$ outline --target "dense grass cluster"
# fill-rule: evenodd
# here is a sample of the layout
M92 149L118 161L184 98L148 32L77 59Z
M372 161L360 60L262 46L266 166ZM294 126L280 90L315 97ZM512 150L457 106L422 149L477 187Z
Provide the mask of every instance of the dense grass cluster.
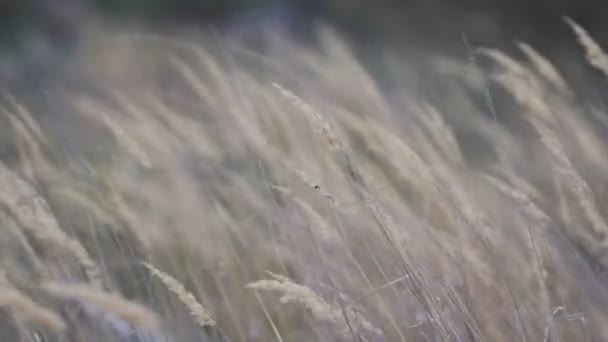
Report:
M147 35L95 36L71 66L75 79L58 81L35 95L4 94L2 100L0 187L0 340L6 341L543 341L608 340L606 270L608 266L608 234L606 196L608 111L581 96L548 60L525 43L519 44L524 60L494 50L474 49L469 62L437 58L429 61L443 81L439 92L410 96L405 62L386 65L393 78L390 91L383 87L331 32L320 30L318 47L306 47L269 34L252 45L228 39L175 40ZM568 21L593 67L608 77L608 57L578 24ZM493 65L489 70L478 65L481 59Z

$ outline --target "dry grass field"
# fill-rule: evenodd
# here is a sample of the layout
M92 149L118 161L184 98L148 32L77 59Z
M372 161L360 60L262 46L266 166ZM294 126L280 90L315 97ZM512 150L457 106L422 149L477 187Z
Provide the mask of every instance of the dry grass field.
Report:
M522 42L518 56L472 46L470 59L435 58L429 61L441 81L441 90L410 92L406 60L385 59L393 84L388 88L365 68L334 32L320 28L317 44L298 44L278 34L260 37L253 45L213 36L181 39L140 34L93 35L70 62L71 80L50 81L42 90L28 94L3 91L0 103L0 341L68 342L375 341L608 341L608 216L608 110L574 89L546 57ZM608 57L580 25L566 20L588 63L601 77L608 77Z

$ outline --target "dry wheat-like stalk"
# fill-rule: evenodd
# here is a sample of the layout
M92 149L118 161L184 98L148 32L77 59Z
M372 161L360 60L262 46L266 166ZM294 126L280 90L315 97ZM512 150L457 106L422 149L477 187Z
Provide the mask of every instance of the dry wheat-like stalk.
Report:
M519 49L526 55L540 75L542 76L559 91L566 95L571 96L573 93L566 81L559 72L547 58L542 55L531 46L528 44L521 42L518 45Z
M69 251L78 261L82 266L90 281L100 288L102 281L101 272L96 263L79 241L70 237L60 228L58 223L45 200L36 191L33 187L14 173L5 165L0 163L0 201L15 214L20 224L37 238L43 241L49 242L58 247Z
M577 171L567 155L555 131L545 123L532 117L529 120L540 135L543 143L553 157L557 171L564 176L566 183L573 192L585 214L591 223L598 236L608 232L608 226L599 212L592 192L588 184ZM536 105L543 102L542 97L539 93L541 89L527 89L531 91L524 94L519 88L521 85L515 77L504 77L500 83L515 96L516 100L526 107L530 112L539 111L545 111L544 117L548 116L552 116L551 110L546 103L541 106Z
M499 179L488 175L483 176L501 193L512 200L520 206L525 213L534 219L537 226L536 232L533 232L532 227L527 226L528 232L528 247L535 259L534 267L540 284L544 284L548 282L549 273L547 269L550 264L549 256L543 253L536 240L535 235L541 235L551 220L549 216L533 202L527 194ZM545 311L549 306L550 301L546 291L539 291L538 296L538 300Z
M333 241L337 239L337 235L335 231L331 228L329 223L308 203L301 198L294 194L290 189L272 185L272 189L273 188L290 198L294 202L300 206L304 211L311 219L315 226L313 230L315 234L318 234L322 241L327 242Z
M131 137L115 119L111 118L109 114L101 106L81 97L80 99L74 100L75 105L80 111L84 115L98 121L107 127L109 131L113 134L116 140L121 147L124 148L128 155L145 168L151 168L152 164L151 160L144 148L132 137Z
M599 70L606 76L608 76L608 56L594 39L590 36L588 32L573 20L567 17L563 19L572 29L575 33L579 42L584 48L586 51L586 55L588 62Z
M510 70L496 79L506 90L510 92L516 101L531 114L525 117L531 123L540 136L543 144L547 149L552 157L555 169L572 192L590 225L585 230L569 229L570 236L581 238L599 262L605 265L608 261L608 243L605 237L608 232L608 225L599 211L596 201L589 185L576 169L567 154L558 136L549 124L554 118L553 110L547 102L544 96L544 89L535 80L533 75L522 75L518 69ZM511 63L516 63L509 57L500 52L490 51L487 55L505 66Z
M323 197L328 200L337 205L339 205L339 201L338 201L336 196L329 192L322 186L318 183L313 180L302 168L298 168L295 164L288 160L283 162L287 171L291 173L300 181L309 188L319 193Z
M2 108L1 109L2 113L8 118L10 125L17 136L16 143L18 151L18 155L22 164L21 168L26 176L31 180L35 180L35 168L33 164L33 160L40 155L40 147L30 130L27 129L26 124L19 119L17 115Z
M444 158L450 160L455 163L461 163L464 159L462 152L453 131L444 120L442 115L435 107L428 103L422 103L415 111L418 115L416 116L427 130L432 139L431 140L436 143L442 153Z
M550 122L554 120L554 116L545 98L542 86L534 76L527 68L506 54L500 51L491 49L480 49L480 53L488 57L506 69L505 73L499 75L495 75L493 79L507 89L516 100L530 109L529 112L540 117L545 121Z
M266 273L273 279L267 279L261 280L247 284L246 287L251 289L267 291L273 291L281 293L280 303L297 303L303 305L318 321L329 323L338 328L339 333L345 336L350 336L352 328L357 328L377 334L382 334L381 330L376 327L360 313L353 310L346 310L342 308L333 307L311 289L309 287L295 283L287 277L269 272Z
M31 131L38 142L48 146L49 142L46 137L37 121L33 117L31 113L27 108L17 101L14 97L9 94L4 94L8 101L12 106L17 115L23 122L26 127Z
M544 144L553 155L556 163L556 169L560 175L562 175L567 186L570 188L582 209L584 214L591 224L589 229L593 230L595 236L605 236L608 232L608 226L599 210L593 193L589 185L577 171L564 151L563 147L554 131L542 124L537 124L535 127L541 136ZM606 244L605 237L602 242L602 244Z
M525 212L535 219L542 222L546 222L550 220L549 216L533 202L527 194L518 189L513 187L502 180L488 175L483 176L498 190L502 193L516 202L521 205Z
M336 132L328 120L318 111L298 96L278 83L272 83L273 87L277 89L280 93L283 96L294 103L296 107L304 112L309 118L316 133L322 136L332 149L341 149L345 147L343 140L336 134Z
M72 284L52 282L47 282L42 284L42 288L48 293L58 297L75 299L83 303L89 304L108 313L120 318L134 326L151 330L158 328L159 322L157 316L147 308L142 305L124 298L119 293L109 293L86 284Z
M16 320L36 324L46 328L53 332L59 333L67 329L67 325L60 315L46 308L35 302L29 297L10 284L3 273L4 272L0 272L0 307L2 307L10 309Z
M486 48L477 48L476 52L483 56L489 57L493 60L498 64L502 66L507 70L521 77L528 75L528 70L520 63L515 60L505 53L501 51L496 49Z
M188 308L190 314L197 324L198 324L202 327L215 326L216 324L211 315L197 300L192 293L188 292L182 284L170 275L160 270L153 265L145 262L142 264L157 278L166 286L169 291L176 295L179 300Z

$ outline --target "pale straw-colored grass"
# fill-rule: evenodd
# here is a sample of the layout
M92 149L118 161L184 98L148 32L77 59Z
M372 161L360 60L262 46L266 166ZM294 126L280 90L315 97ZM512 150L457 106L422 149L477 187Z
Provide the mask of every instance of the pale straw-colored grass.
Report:
M60 315L36 302L11 284L6 278L5 274L0 269L0 307L8 309L16 320L23 323L36 324L50 330L51 332L60 333L67 329L67 325Z
M45 125L25 99L4 99L2 111L20 154L0 166L0 203L13 227L8 227L1 243L15 245L0 254L14 286L52 309L63 310L62 301L87 303L137 326L155 327L150 310L123 298L137 298L154 306L167 339L181 340L218 331L236 341L453 341L537 341L548 335L567 341L585 340L582 330L597 340L606 340L605 309L608 295L599 280L606 250L604 137L586 114L590 106L598 117L606 115L600 104L579 102L577 87L546 56L522 42L523 62L500 50L477 50L497 63L496 71L455 61L437 72L442 81L430 87L437 91L410 92L408 74L418 66L396 60L387 66L399 87L394 89L368 70L333 32L321 31L320 45L304 47L278 35L266 39L259 49L213 36L190 41L151 36L128 37L115 48L111 39L89 50L85 61L72 64L92 72L95 90L58 91L52 103L67 110L63 121ZM584 315L587 325L581 329L565 316L552 315L559 306ZM106 76L94 52L118 55ZM179 322L172 297L179 299L195 324ZM36 271L19 270L23 256L36 260ZM85 323L65 314L66 324L88 329ZM162 284L171 296L160 296L150 280ZM599 68L602 57L590 52L590 62ZM490 90L490 80L498 82L507 92ZM64 124L77 131L51 133ZM473 69L477 81L461 81ZM588 39L574 27L582 42ZM12 294L6 304L19 298Z
M378 329L362 315L354 311L330 305L321 297L308 287L294 282L290 279L284 276L268 272L271 279L261 280L247 284L249 289L277 292L281 294L280 301L285 304L290 303L300 304L310 312L314 318L320 321L332 324L347 337L353 334L353 327L377 334L382 332Z
M138 303L128 300L117 293L106 292L90 285L86 284L74 284L54 282L47 282L42 284L42 288L48 293L61 298L77 300L84 304L91 305L104 312L122 319L135 327L150 330L156 330L159 326L159 321L156 315L152 311Z
M42 242L51 244L60 249L64 249L71 253L82 266L91 282L97 286L101 286L102 279L101 272L96 263L79 241L70 237L62 230L44 198L37 193L34 187L22 179L6 166L0 162L0 183L4 191L0 193L0 202L12 211L22 228L25 229Z
M582 45L586 52L586 57L590 64L600 70L604 75L608 76L608 57L600 46L589 34L585 29L570 18L564 18L564 20L572 29L576 35L580 44Z
M175 295L185 306L196 323L202 327L211 326L215 326L216 323L209 312L197 300L192 293L187 290L180 282L168 274L160 270L151 264L147 263L144 263L145 267L149 270L152 275L163 283L169 291Z

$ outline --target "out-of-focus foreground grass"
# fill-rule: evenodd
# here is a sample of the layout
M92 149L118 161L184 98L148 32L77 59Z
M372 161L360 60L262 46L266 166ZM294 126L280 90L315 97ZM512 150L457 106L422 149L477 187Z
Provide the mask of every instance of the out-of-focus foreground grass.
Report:
M258 39L254 48L231 40L205 39L187 41L141 35L95 37L71 66L78 80L51 82L34 96L5 93L2 97L0 187L0 336L3 341L584 341L608 339L605 323L608 305L605 274L608 260L605 188L608 173L606 112L600 104L584 100L546 59L525 43L519 46L525 59L515 59L496 50L473 50L470 62L436 58L431 62L442 81L441 92L412 96L407 87L407 60L386 65L394 79L390 91L380 85L331 32L320 30L318 47L305 47L272 35ZM582 28L570 23L596 72L608 75L608 58ZM491 61L491 70L481 70L477 60Z

